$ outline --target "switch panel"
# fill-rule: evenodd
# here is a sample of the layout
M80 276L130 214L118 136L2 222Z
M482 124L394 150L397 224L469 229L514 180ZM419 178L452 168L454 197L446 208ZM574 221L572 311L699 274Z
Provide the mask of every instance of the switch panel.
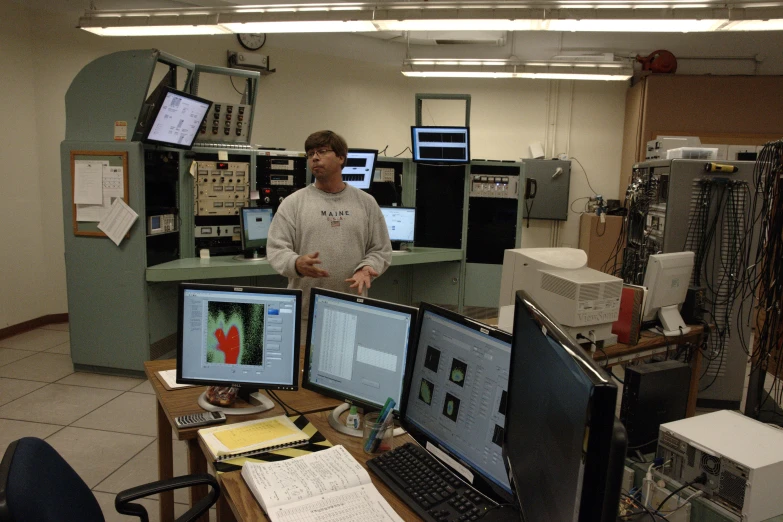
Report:
M248 130L248 126L245 122L245 116L250 114L251 105L224 103L223 102L214 104L201 127L195 142L212 142L249 143Z
M469 197L498 198L517 199L518 193L519 176L511 175L495 175L471 174L471 181Z
M250 183L249 169L251 164L244 162L203 162L198 162L196 182L194 186L194 210L196 216L222 216L237 215L240 209L249 205Z

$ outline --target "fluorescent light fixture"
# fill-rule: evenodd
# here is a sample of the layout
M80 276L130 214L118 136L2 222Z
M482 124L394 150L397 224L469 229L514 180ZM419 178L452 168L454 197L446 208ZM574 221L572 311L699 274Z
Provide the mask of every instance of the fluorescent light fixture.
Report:
M585 62L581 61L571 62L560 61L538 62L524 62L514 59L503 59L482 61L472 60L412 59L404 59L402 74L409 77L449 78L511 78L621 81L631 79L633 71L630 63L614 61L602 62Z
M86 11L79 21L79 27L96 34L116 36L169 35L201 35L234 33L281 33L411 31L521 31L671 33L726 31L783 31L783 5L777 0L770 4L751 3L729 8L724 4L680 3L676 0L650 0L656 2L613 0L547 0L542 4L533 4L525 0L511 0L495 3L479 0L474 4L464 3L460 0L364 2L311 2L307 0L296 0L302 3L248 5L232 7L147 9Z
M340 32L348 33L353 32L373 32L377 30L371 21L342 21L339 20L335 21L276 21L264 22L230 23L220 25L231 32L240 33L317 33Z

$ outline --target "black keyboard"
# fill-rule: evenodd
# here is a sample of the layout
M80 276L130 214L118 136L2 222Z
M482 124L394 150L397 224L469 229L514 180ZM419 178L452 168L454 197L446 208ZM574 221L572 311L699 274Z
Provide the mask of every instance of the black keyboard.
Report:
M406 444L367 461L369 468L416 513L428 522L445 521L469 521L478 520L485 512L496 504L459 479L455 474L435 460L426 450L412 443Z

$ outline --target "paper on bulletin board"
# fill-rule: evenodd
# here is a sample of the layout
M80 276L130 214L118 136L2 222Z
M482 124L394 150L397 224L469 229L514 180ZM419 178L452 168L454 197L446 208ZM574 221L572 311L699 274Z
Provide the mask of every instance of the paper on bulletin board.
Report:
M124 202L123 198L116 198L112 205L109 213L104 219L99 222L98 227L103 232L118 246L138 217L138 214Z
M102 184L103 167L108 165L108 161L76 160L74 164L74 204L94 204L99 205L103 203Z
M99 222L107 216L115 199L124 197L124 176L123 167L119 166L110 166L107 164L102 166L102 204L96 205L76 205L76 220L82 222Z

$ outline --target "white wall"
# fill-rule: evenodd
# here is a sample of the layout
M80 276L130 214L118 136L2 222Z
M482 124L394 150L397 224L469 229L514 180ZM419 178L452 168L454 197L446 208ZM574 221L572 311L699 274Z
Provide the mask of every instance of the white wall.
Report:
M314 130L328 128L341 132L352 146L382 149L388 145L387 156L399 153L409 145L409 127L414 121L414 93L456 93L472 95L472 151L474 158L515 159L528 156L528 143L548 139L548 153L567 153L578 158L587 170L593 188L606 197L617 198L626 84L619 82L563 82L504 80L438 80L408 79L399 73L406 46L356 35L270 35L262 53L269 55L276 73L261 79L260 100L253 132L253 143L301 150L304 138ZM101 55L124 49L158 48L196 63L225 66L226 49L240 50L234 35L206 37L101 38L74 28L79 13L32 11L0 2L0 88L4 121L12 123L0 130L0 156L4 161L4 190L0 191L2 225L0 328L40 316L67 311L65 279L59 148L65 132L64 95L73 78L83 66ZM516 35L506 48L481 49L485 55L512 54L524 59L601 46L622 54L647 53L664 46L680 54L768 54L758 69L762 74L783 73L783 39L775 35ZM753 73L751 61L682 61L679 72ZM549 246L550 223L534 222L523 232L524 246ZM580 166L573 164L570 200L591 194ZM560 243L577 246L578 214L571 213L561 228ZM205 86L228 102L235 95L226 79L222 85ZM417 56L466 52L461 49L414 48ZM431 115L439 120L446 116L437 110Z

